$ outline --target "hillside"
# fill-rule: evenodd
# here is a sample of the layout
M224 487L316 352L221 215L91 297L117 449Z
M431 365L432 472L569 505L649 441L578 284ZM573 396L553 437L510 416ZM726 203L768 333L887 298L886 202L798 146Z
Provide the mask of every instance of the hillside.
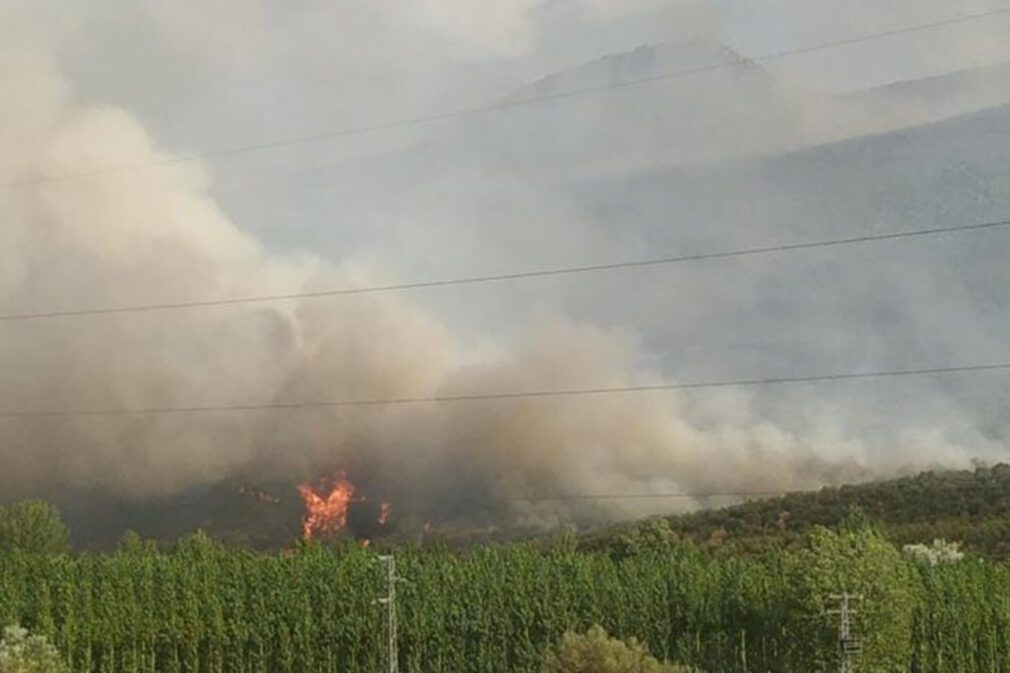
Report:
M788 494L777 498L758 500L735 506L663 518L677 535L716 550L720 548L735 552L760 550L772 545L795 546L813 526L837 527L853 517L865 517L878 523L888 537L898 544L929 542L939 538L962 542L966 550L993 558L1004 559L1010 556L1010 464L1000 464L973 470L924 472L914 476L835 488L826 487L817 492ZM599 549L610 547L652 523L644 522L629 526L618 526L588 536L582 541L586 548Z
M596 60L579 64L568 69L550 74L504 97L503 102L518 102L563 95L567 92L578 90L590 90L602 87L619 87L636 81L659 77L671 73L709 69L720 63L740 77L748 75L765 77L763 69L734 50L724 45L699 40L659 45L642 45L632 51L605 55Z

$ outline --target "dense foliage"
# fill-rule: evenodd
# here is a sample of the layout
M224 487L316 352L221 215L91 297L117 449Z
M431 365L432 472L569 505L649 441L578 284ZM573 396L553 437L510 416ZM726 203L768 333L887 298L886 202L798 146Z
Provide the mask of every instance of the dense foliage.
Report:
M58 510L50 504L40 501L24 501L11 504L7 507L0 507L0 551L17 551L33 553L56 553L65 552L68 547L68 531L60 518Z
M538 672L546 649L566 632L599 624L620 639L637 638L660 660L677 661L710 673L773 671L804 673L835 667L837 619L827 614L831 594L843 590L863 595L855 625L865 640L858 671L921 671L933 673L1009 670L1010 654L1010 567L973 559L934 565L910 559L870 528L815 529L802 549L736 557L710 554L692 544L678 543L661 526L631 547L609 553L580 551L574 538L562 538L547 546L484 546L462 554L436 549L398 549L400 667L412 673ZM103 556L0 552L0 624L19 623L51 639L76 671L228 671L373 673L380 665L383 637L381 607L374 599L383 592L381 568L371 553L354 547L329 550L310 545L286 554L268 555L226 550L204 536L196 534L165 554L134 540L116 554Z

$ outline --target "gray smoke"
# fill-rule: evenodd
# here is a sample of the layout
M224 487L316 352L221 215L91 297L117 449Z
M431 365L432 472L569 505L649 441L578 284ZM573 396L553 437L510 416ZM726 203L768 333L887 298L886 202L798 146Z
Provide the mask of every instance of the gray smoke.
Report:
M479 117L365 149L351 159L310 158L317 147L234 171L206 162L177 162L131 110L84 100L44 48L0 52L0 183L8 185L105 166L135 166L128 171L0 189L0 314L238 297L567 264L932 225L995 216L1010 202L1006 180L992 177L1003 156L944 121L1007 102L996 69L905 91L899 87L847 96L819 92L774 74L714 41L707 11L689 24L704 35L570 69L512 96L549 95L569 88L727 59L731 65L709 78ZM60 410L373 399L634 385L666 380L771 376L997 359L1004 319L987 312L1006 303L991 281L1005 276L1005 261L983 241L970 248L914 246L703 266L409 294L386 294L0 324L0 410ZM137 500L234 478L303 480L345 468L417 510L458 518L489 511L502 520L551 525L585 508L583 503L525 500L562 495L798 489L1003 454L1007 429L989 395L1006 387L987 378L983 390L931 381L858 386L655 393L324 409L47 419L0 419L0 488L7 499L62 487L103 490ZM436 2L409 21L453 34L464 54L476 38L506 61L539 50L531 23L553 31L531 3L502 3L504 22ZM276 36L254 11L227 67L247 68ZM593 504L608 515L631 516L698 505L691 501L639 500ZM602 3L586 3L578 12L586 26L617 20ZM312 224L302 243L277 240L294 220ZM201 41L186 15L179 13L174 38ZM368 78L377 65L357 63L341 76ZM882 146L893 165L882 167L865 156ZM373 30L390 17L353 14Z

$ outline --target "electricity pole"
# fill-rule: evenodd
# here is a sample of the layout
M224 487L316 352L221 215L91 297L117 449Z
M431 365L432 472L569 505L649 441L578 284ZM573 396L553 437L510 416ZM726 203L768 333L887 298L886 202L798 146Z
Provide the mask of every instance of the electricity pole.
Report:
M829 610L828 614L839 615L839 636L838 640L840 668L840 673L854 673L853 660L853 655L858 654L862 649L861 640L852 634L852 616L857 612L851 608L852 601L863 600L861 595L844 592L840 594L831 595L829 598L839 604L839 609Z
M395 566L395 558L391 555L378 556L379 561L384 565L386 578L386 595L378 599L378 603L385 606L386 612L386 646L383 659L385 664L383 673L397 673L398 669L396 600L396 584L397 580Z

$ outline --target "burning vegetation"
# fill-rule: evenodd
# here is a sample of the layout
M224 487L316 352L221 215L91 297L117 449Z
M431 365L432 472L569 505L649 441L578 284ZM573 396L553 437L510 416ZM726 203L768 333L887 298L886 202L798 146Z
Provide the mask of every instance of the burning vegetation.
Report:
M366 547L373 536L383 532L389 526L393 506L386 500L373 500L362 494L354 483L349 480L345 472L339 471L331 478L299 484L297 488L300 494L304 508L302 523L302 538L307 540L333 537L346 529Z

